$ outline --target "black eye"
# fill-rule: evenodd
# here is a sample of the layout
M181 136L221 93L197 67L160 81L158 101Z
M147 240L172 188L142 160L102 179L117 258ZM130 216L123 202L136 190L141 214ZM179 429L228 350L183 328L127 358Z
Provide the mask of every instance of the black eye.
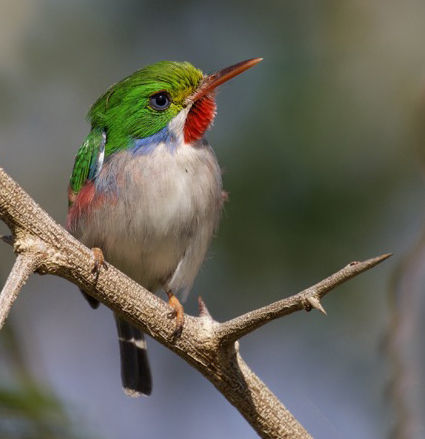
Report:
M165 92L160 92L151 96L149 100L150 107L156 110L161 111L166 109L170 106L171 102L170 96Z

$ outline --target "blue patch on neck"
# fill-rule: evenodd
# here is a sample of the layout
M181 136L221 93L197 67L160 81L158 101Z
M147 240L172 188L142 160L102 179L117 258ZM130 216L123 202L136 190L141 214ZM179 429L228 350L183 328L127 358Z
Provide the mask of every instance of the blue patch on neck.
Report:
M174 152L176 148L177 144L175 136L168 130L167 126L153 135L145 138L139 139L135 139L134 144L130 149L131 152L135 154L147 155L153 152L159 144L164 143L169 151Z

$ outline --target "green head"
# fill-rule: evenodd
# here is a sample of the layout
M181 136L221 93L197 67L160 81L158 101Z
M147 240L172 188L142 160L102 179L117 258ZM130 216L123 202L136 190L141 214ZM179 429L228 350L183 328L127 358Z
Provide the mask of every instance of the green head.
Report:
M133 139L149 137L162 129L184 108L186 98L194 92L203 78L203 73L187 62L162 61L137 71L109 88L106 93L97 100L90 110L89 117L93 127L105 129L107 132L109 151L127 147Z
M132 145L133 140L149 137L164 128L177 116L181 113L182 117L180 126L185 142L189 143L199 139L210 125L215 115L215 106L214 91L216 87L227 80L259 62L261 59L256 58L235 65L212 75L205 75L188 62L182 62L162 61L148 66L136 72L110 87L105 94L98 99L89 111L89 118L93 128L106 131L107 135L106 154Z
M190 144L202 138L215 117L215 104L214 91L219 85L261 61L260 57L238 63L211 75L206 75L189 63L164 61L145 67L112 86L95 102L88 114L92 127L91 131L77 153L70 182L69 200L71 205L87 180L93 180L102 167L104 157L120 150L132 147L137 139L146 139L149 144L149 137L167 127L172 135L166 137L176 141Z

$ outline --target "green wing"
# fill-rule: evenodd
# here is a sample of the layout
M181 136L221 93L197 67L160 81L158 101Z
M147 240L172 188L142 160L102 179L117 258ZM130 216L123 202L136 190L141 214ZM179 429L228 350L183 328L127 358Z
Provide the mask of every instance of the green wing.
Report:
M106 136L105 132L100 129L92 129L84 142L77 152L72 173L70 180L68 198L70 207L74 201L76 196L87 180L94 179L98 174L102 168L105 151Z

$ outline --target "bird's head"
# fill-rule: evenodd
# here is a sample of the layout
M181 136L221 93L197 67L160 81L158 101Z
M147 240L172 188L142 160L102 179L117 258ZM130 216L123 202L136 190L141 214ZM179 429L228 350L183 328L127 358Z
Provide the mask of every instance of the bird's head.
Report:
M110 87L105 94L98 99L92 107L89 113L89 118L93 127L104 129L107 133L109 150L115 150L128 146L129 142L139 139L150 137L168 126L175 136L181 137L185 143L192 143L202 138L205 132L213 121L215 114L215 90L221 84L260 62L262 58L253 58L239 63L210 75L206 75L189 63L165 61L150 65L138 71Z

